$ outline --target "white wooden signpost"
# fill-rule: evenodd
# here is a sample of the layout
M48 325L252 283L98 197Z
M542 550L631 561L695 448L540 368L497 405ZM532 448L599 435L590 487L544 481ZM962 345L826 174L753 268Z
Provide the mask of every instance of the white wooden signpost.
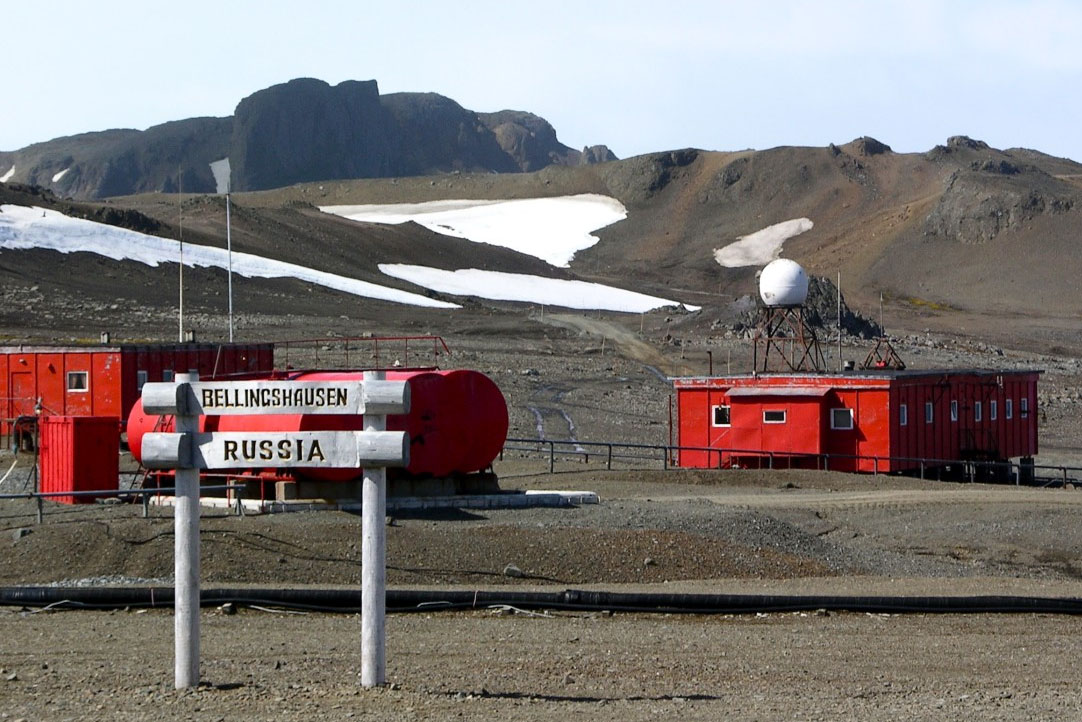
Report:
M364 381L265 381L199 382L196 374L178 374L174 382L143 384L142 403L147 414L173 414L177 420L174 433L146 433L142 442L143 464L149 468L176 469L175 558L175 688L197 686L199 679L200 556L199 551L199 470L204 469L290 468L305 467L364 468L362 499L362 685L375 686L385 683L385 554L386 466L406 466L409 461L409 439L405 432L387 432L385 415L409 413L410 393L405 381L385 381L382 372L367 372ZM198 432L198 416L232 414L363 414L365 419L365 431L221 432Z

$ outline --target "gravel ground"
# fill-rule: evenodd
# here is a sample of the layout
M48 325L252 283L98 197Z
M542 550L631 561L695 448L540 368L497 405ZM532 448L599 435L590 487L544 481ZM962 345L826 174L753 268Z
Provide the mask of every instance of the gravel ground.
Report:
M853 613L686 616L586 613L515 614L497 610L435 614L393 614L388 618L388 687L367 691L359 687L359 618L349 615L203 610L203 686L179 692L172 689L172 617L163 611L40 612L0 606L0 720L315 719L563 719L578 713L599 720L672 719L1078 719L1081 702L1069 671L1080 647L1073 618L1047 615L870 615ZM388 583L397 588L559 590L570 587L624 591L870 595L988 595L1082 597L1082 492L1071 489L1026 489L810 472L606 470L597 458L561 457L552 476L542 456L511 454L496 466L503 488L596 490L603 502L578 508L401 514L388 521ZM746 342L707 332L692 319L651 314L641 319L481 312L458 314L441 328L455 354L440 365L480 369L494 378L509 401L512 437L666 444L669 387L661 375L706 372L706 349L740 367ZM47 504L44 525L26 501L0 502L0 585L103 583L167 584L172 576L172 520L169 509L155 508L146 520L135 505L67 507ZM206 509L201 523L204 586L355 587L360 579L360 519L355 513L327 512L243 517ZM1033 350L1001 349L959 337L911 332L900 346L904 357L921 365L1043 367L1040 404L1042 462L1080 464L1078 361ZM357 319L249 314L239 320L250 337L356 333ZM157 337L169 318L137 316L125 331L133 338ZM430 325L389 323L371 331L428 333ZM26 476L22 460L3 491ZM336 350L319 347L321 365ZM0 455L0 472L12 457Z
M898 615L820 612L701 616L487 610L468 612L393 614L388 617L388 687L366 691L358 684L360 619L352 614L297 614L242 608L235 614L209 607L202 614L202 685L189 691L172 689L172 615L163 611L69 612L0 608L0 719L232 720L373 718L410 720L440 718L550 720L580 713L599 720L673 719L1076 719L1082 704L1068 667L1082 650L1074 618L1052 615ZM502 474L508 487L593 489L603 503L574 508L427 513L393 518L388 529L388 583L396 588L561 590L570 587L652 592L901 595L1001 594L1082 597L1076 549L1082 544L1081 491L933 483L909 479L803 472L572 472L536 475L516 460ZM172 562L172 519L164 508L143 520L134 506L47 507L44 525L37 525L26 501L0 504L0 584L169 582ZM208 509L201 523L204 585L356 586L359 582L360 517L339 511L236 518ZM523 575L505 576L508 563Z

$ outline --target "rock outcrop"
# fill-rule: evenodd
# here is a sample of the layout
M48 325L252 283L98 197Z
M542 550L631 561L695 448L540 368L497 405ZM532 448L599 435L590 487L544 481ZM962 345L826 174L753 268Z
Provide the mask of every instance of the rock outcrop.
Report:
M227 156L231 159L233 191L263 190L297 183L327 180L410 176L458 171L509 172L533 171L552 165L579 165L616 159L606 146L592 146L578 152L560 143L551 124L534 114L518 111L479 114L435 93L400 93L381 96L376 81L348 81L332 86L321 80L302 78L258 91L240 101L232 118L197 118L167 123L143 131L124 129L59 138L0 155L0 170L10 181L45 186L62 196L89 199L146 192L213 192L216 187L208 164Z

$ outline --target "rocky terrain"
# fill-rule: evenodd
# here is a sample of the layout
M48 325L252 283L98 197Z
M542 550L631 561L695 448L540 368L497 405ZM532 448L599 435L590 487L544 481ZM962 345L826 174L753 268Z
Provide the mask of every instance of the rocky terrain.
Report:
M602 503L578 508L395 514L388 520L388 580L394 588L559 590L582 587L636 591L861 595L1079 597L1079 491L1082 352L1074 297L1082 166L1025 149L998 150L959 136L925 154L899 154L868 137L838 146L727 153L681 150L586 166L551 165L529 173L458 173L387 179L322 181L234 196L233 247L381 283L378 261L414 262L446 268L479 267L606 282L702 305L694 314L665 308L635 316L463 299L459 311L431 311L366 300L293 281L235 280L238 338L246 340L324 339L294 350L303 366L340 364L348 336L355 356L364 335L439 334L452 350L436 363L482 370L496 380L509 404L513 445L495 467L504 489L584 489L599 492ZM204 687L184 692L171 690L169 614L156 611L50 612L0 609L0 713L12 719L159 719L164 714L191 719L498 718L541 720L584 714L597 719L1073 719L1081 706L1067 669L1079 650L1070 618L1052 615L881 615L833 611L732 616L639 615L597 610L524 614L505 609L390 615L388 689L362 690L356 685L358 620L350 615L297 615L246 608L204 612ZM784 250L819 278L826 365L864 358L880 323L909 367L1042 368L1038 404L1041 476L1070 482L1063 488L1015 488L793 471L663 471L658 458L619 459L611 472L597 455L560 454L553 475L535 438L662 445L669 440L669 376L750 369L747 322L757 269L720 267L713 249L772 224L798 217L813 219L814 228L788 241ZM85 254L0 251L0 332L7 343L92 342L105 330L118 342L176 338L177 268L118 263ZM0 502L0 584L169 584L173 521L166 507L143 520L136 505L47 506L43 525L26 499ZM319 205L469 198L522 198L588 192L608 194L626 205L628 219L599 231L600 242L560 269L511 251L485 249L416 227L355 224L319 212ZM354 586L359 578L359 517L347 511L239 517L208 509L203 520L203 573L206 586ZM64 199L41 188L2 183L0 202L42 206L171 237L212 245L224 246L224 203L216 197L152 193L91 203ZM226 329L222 273L186 270L187 322L201 340L222 340ZM521 128L545 136L529 115L495 114L476 118L527 164L560 155L530 147ZM847 307L869 332L833 336L830 298L839 273ZM33 482L29 457L5 455L0 467L11 470L0 491L19 490Z
M303 182L365 178L385 178L457 171L512 173L538 170L551 164L572 166L616 159L604 145L574 150L560 143L550 123L526 111L474 112L437 93L400 93L380 95L376 81L348 81L332 86L317 79L301 78L255 92L238 103L233 117L180 119L144 130L114 129L49 140L20 149L0 153L0 176L13 169L10 181L43 186L66 198L94 199L148 192L208 193L216 190L209 164L227 157L232 161L232 190L247 191L275 188Z

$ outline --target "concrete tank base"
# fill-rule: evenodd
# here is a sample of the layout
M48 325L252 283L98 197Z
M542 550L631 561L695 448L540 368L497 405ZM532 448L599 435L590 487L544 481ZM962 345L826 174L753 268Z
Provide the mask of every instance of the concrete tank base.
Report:
M456 496L500 493L497 476L491 473L476 473L449 477L433 477L394 479L388 481L387 498ZM274 500L282 502L291 502L300 500L334 502L359 501L362 495L362 480L336 482L302 479L275 482ZM258 489L249 490L255 493L246 494L246 498L259 498Z

